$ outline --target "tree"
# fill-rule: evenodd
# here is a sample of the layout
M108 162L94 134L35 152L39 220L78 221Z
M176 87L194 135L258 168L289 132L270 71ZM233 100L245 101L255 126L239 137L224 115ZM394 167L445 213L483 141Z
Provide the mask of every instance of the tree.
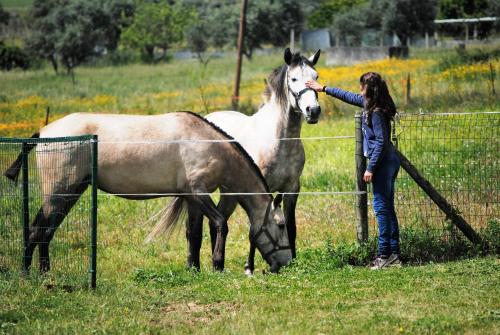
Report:
M367 2L369 0L321 0L318 5L316 9L314 9L307 19L307 23L308 27L313 29L318 28L324 28L332 26L334 22L336 17L344 13L357 6Z
M368 7L364 4L352 8L347 11L335 16L332 25L335 32L342 40L342 45L360 45L361 43L363 30L368 27L373 28L369 26L370 21L369 20L372 16L368 15Z
M182 41L184 28L190 21L193 17L193 13L182 6L178 5L171 6L167 2L161 1L157 3L143 3L137 9L132 23L122 32L122 40L123 44L132 48L140 50L144 60L150 62L165 59L167 49L174 43ZM161 57L155 58L155 49L161 49Z
M500 1L490 0L488 6L488 16L496 17L497 19L494 24L494 26L497 30L498 32L500 29Z
M442 19L476 17L487 16L488 2L496 2L493 0L440 0L438 8L438 17Z
M251 58L255 49L265 44L271 44L277 46L282 46L288 43L291 28L299 34L304 24L305 16L302 3L295 0L253 0L248 3L245 38L244 43L244 53L247 58ZM198 29L192 30L200 42L204 40L208 46L219 48L229 45L234 46L237 41L241 4L241 0L221 0L217 1L191 0L182 0L181 3L196 10L198 15L196 25Z
M32 7L33 25L33 33L27 44L32 52L42 58L50 60L57 73L59 60L66 69L68 74L74 75L73 69L91 57L100 54L105 50L116 48L121 30L122 21L131 15L133 8L133 0L112 0L107 2L99 0L35 0Z
M395 33L405 47L409 39L417 34L423 34L427 31L432 31L434 24L433 22L436 16L437 8L437 0L381 0L383 1L371 0L375 3L374 7L381 13L383 31L387 33Z
M28 47L32 53L39 57L50 61L56 74L58 71L57 53L55 43L56 43L57 27L53 11L56 7L61 5L61 1L57 0L34 0L31 14L33 18L32 29L32 34L28 41Z
M3 8L2 4L0 2L0 25L6 25L8 24L10 19L10 15L9 12L5 11Z
M438 18L443 19L466 18L475 18L489 16L498 17L500 6L498 0L440 0L438 8ZM491 22L482 22L477 24L478 33L480 37L484 37L488 36L490 31L495 24ZM447 33L457 34L464 30L464 24L455 24L453 25L445 25L440 28Z

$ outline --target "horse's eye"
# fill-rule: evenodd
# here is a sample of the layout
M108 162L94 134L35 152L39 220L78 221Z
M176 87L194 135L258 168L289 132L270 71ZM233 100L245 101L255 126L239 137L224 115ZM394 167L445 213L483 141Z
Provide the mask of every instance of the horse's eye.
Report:
M292 82L296 82L297 80L297 78L292 78L292 80L291 78Z

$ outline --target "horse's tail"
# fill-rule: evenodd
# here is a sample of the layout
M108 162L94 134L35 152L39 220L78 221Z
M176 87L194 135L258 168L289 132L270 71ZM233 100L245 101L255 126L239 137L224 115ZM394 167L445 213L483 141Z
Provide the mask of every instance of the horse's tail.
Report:
M160 212L164 212L160 220L146 238L144 242L149 243L153 241L158 235L166 233L169 235L172 230L177 222L179 222L181 217L183 217L186 212L187 208L186 203L184 199L180 197L174 197L173 200Z
M4 176L15 182L17 182L19 174L21 169L22 163L22 157L23 153L21 152L18 156L14 163L4 172ZM28 143L26 144L27 148L27 153L28 153L38 144L36 143ZM31 138L38 138L40 137L40 133L36 133L31 136Z

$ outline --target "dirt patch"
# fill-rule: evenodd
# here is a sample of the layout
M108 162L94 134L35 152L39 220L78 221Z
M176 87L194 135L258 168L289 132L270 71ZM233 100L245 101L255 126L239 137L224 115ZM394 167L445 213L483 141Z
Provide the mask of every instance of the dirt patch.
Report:
M239 306L234 303L222 302L207 304L203 304L195 302L179 302L166 305L160 309L160 318L152 320L152 323L160 327L165 326L170 329L175 324L181 323L186 325L193 326L200 323L207 324L231 314L233 314L237 312Z

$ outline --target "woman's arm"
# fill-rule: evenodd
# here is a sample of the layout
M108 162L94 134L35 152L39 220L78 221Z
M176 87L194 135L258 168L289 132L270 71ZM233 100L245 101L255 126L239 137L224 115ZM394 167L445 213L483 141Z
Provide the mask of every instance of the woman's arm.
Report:
M386 150L390 143L389 132L386 117L380 112L375 111L371 113L371 118L372 128L375 135L375 146L370 157L369 163L367 167L367 171L373 173L377 168L384 155Z
M339 88L333 87L325 87L325 93L328 95L332 96L341 100L346 103L360 107L364 107L364 99L362 95L347 91Z
M329 95L339 99L344 102L360 107L364 107L364 99L362 95L343 90L339 88L331 87L324 86L313 80L306 82L306 86L318 92L324 92Z

